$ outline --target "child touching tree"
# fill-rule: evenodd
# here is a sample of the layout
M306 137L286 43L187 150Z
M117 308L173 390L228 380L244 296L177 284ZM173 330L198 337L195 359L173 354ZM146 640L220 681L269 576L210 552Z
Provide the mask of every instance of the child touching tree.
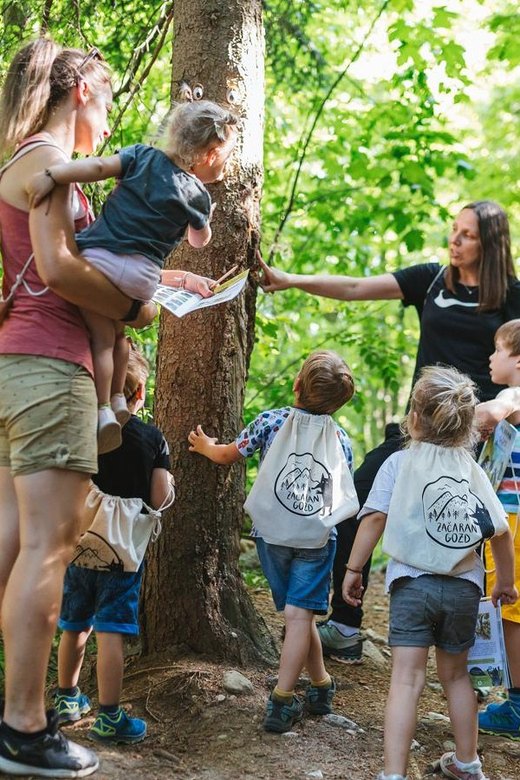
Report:
M246 504L254 523L253 531L263 571L269 583L276 609L284 612L285 630L277 684L268 700L264 726L266 730L282 733L288 731L302 718L303 707L294 690L302 669L306 668L311 679L305 697L310 714L323 715L331 712L336 685L324 666L322 649L315 621L315 614L326 614L336 537L334 525L357 510L358 505L350 474L353 464L351 445L347 435L329 416L350 400L354 391L353 377L346 363L335 352L322 351L311 354L305 361L294 382L294 406L262 412L231 444L221 445L206 435L200 425L189 434L190 451L198 453L219 464L231 464L260 450L260 466L257 479ZM297 446L305 438L305 446Z
M188 272L162 269L166 258L181 241L186 231L189 243L196 248L203 248L211 238L210 222L214 207L205 184L221 180L237 139L237 117L209 100L178 105L171 117L165 151L141 144L125 147L117 154L104 158L91 157L53 166L34 176L28 188L30 206L35 207L57 186L80 181L89 183L117 176L118 184L107 198L99 218L76 236L76 242L83 255L122 291L135 300L135 308L127 320L135 319L141 302L151 299L159 282L207 296L211 295L211 280ZM123 324L83 309L83 315L90 332L99 407L98 444L100 454L115 448L121 443L121 427L129 416L123 393L128 353Z

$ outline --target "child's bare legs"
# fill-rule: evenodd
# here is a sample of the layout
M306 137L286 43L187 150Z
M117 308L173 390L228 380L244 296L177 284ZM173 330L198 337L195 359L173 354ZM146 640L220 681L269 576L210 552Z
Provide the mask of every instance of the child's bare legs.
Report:
M94 367L96 391L99 405L109 405L114 371L114 351L116 339L116 325L113 320L89 311L82 309L81 312L91 336L91 345Z
M95 384L99 407L98 418L98 454L103 454L115 449L121 445L121 426L110 405L111 391L114 372L114 353L116 341L116 328L119 324L108 318L82 309L82 315L90 332L91 338L91 346L94 366Z
M471 763L477 759L477 700L469 679L467 671L467 659L468 651L458 654L450 654L437 647L436 652L438 676L444 690L447 699L450 717L456 745L456 758L462 763Z
M312 611L287 604L284 611L286 631L281 653L277 688L285 692L293 691L303 669L312 656L312 663L316 662L315 656L316 650L310 640L313 635L314 615ZM313 677L310 669L312 679L321 680L327 675L323 666L323 675L319 677Z
M92 629L91 628L84 631L73 631L67 630L63 631L60 641L58 652L58 684L60 689L71 689L77 686L84 658L87 641Z
M426 679L426 666L428 654L428 647L404 647L392 647L392 672L390 688L385 713L385 730L384 734L385 756L385 774L396 774L405 775L409 752L416 726L417 710L418 701L424 687Z
M121 697L124 663L123 634L107 632L96 632L96 639L98 648L97 663L97 675L99 698L99 704L105 706L118 705Z
M111 387L111 395L118 394L123 394L128 366L130 345L125 336L125 327L123 323L115 322L115 342L113 354L113 375Z
M124 388L128 366L130 345L125 336L125 328L123 323L115 322L115 343L113 356L114 360L114 368L111 389L111 406L117 420L121 425L125 425L128 421L131 415L124 394Z

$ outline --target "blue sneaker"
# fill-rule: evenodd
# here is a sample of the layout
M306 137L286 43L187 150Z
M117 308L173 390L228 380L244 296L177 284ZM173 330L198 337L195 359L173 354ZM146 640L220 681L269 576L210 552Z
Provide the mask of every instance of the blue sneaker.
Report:
M94 740L103 742L120 743L135 743L141 741L145 738L147 731L147 726L144 720L130 716L123 708L119 707L117 713L113 715L105 712L100 712L88 733L88 737Z
M306 689L305 696L308 708L309 714L314 715L324 715L332 713L332 702L336 689L336 682L331 677L331 683L329 687L317 687L309 684Z
M520 740L520 706L508 699L499 705L490 705L483 711L479 714L478 719L479 731L483 733L504 736L514 740Z
M291 704L286 704L279 700L273 699L271 694L267 703L266 714L263 725L265 730L280 733L289 732L296 722L300 721L303 715L303 708L302 704L298 698L294 696Z
M76 722L79 720L91 710L91 704L89 698L78 689L77 695L73 696L60 695L57 691L53 696L54 706L58 713L60 724Z

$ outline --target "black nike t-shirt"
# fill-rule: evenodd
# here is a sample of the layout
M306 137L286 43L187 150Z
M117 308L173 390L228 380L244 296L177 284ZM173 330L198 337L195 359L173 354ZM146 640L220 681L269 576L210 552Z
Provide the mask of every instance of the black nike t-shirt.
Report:
M98 456L98 474L91 478L104 493L125 498L142 498L148 505L150 502L150 494L152 473L155 468L163 468L169 470L170 466L168 445L161 431L153 425L144 423L134 414L122 428L122 445L114 451Z
M441 267L436 263L426 263L399 270L393 274L403 294L403 306L414 305L419 315L421 331L413 382L417 380L420 370L425 366L437 364L452 366L469 375L479 388L479 400L484 401L494 398L503 387L492 383L489 371L489 358L494 350L494 333L504 322L520 317L520 281L512 278L504 306L498 310L478 312L478 288L456 283L454 295L446 288Z

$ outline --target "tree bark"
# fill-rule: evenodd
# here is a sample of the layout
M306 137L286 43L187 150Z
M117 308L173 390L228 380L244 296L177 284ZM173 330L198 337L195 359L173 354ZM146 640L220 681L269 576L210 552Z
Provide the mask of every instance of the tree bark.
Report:
M195 651L241 663L273 660L274 644L262 620L255 612L238 570L239 542L243 521L244 463L222 468L188 451L187 435L198 424L225 443L232 441L242 427L241 416L248 365L254 339L255 285L251 282L235 301L188 315L179 320L167 312L162 313L159 334L155 419L170 443L173 472L177 483L177 500L173 511L165 515L162 534L150 551L145 582L145 651L156 653L179 643ZM240 137L223 182L208 187L217 206L212 224L214 237L206 249L194 250L185 242L170 257L169 267L189 269L216 279L236 263L242 269L252 266L259 239L259 207L262 179L263 72L263 35L260 0L175 0L172 76L172 101L181 99L187 90L229 107L241 116Z

